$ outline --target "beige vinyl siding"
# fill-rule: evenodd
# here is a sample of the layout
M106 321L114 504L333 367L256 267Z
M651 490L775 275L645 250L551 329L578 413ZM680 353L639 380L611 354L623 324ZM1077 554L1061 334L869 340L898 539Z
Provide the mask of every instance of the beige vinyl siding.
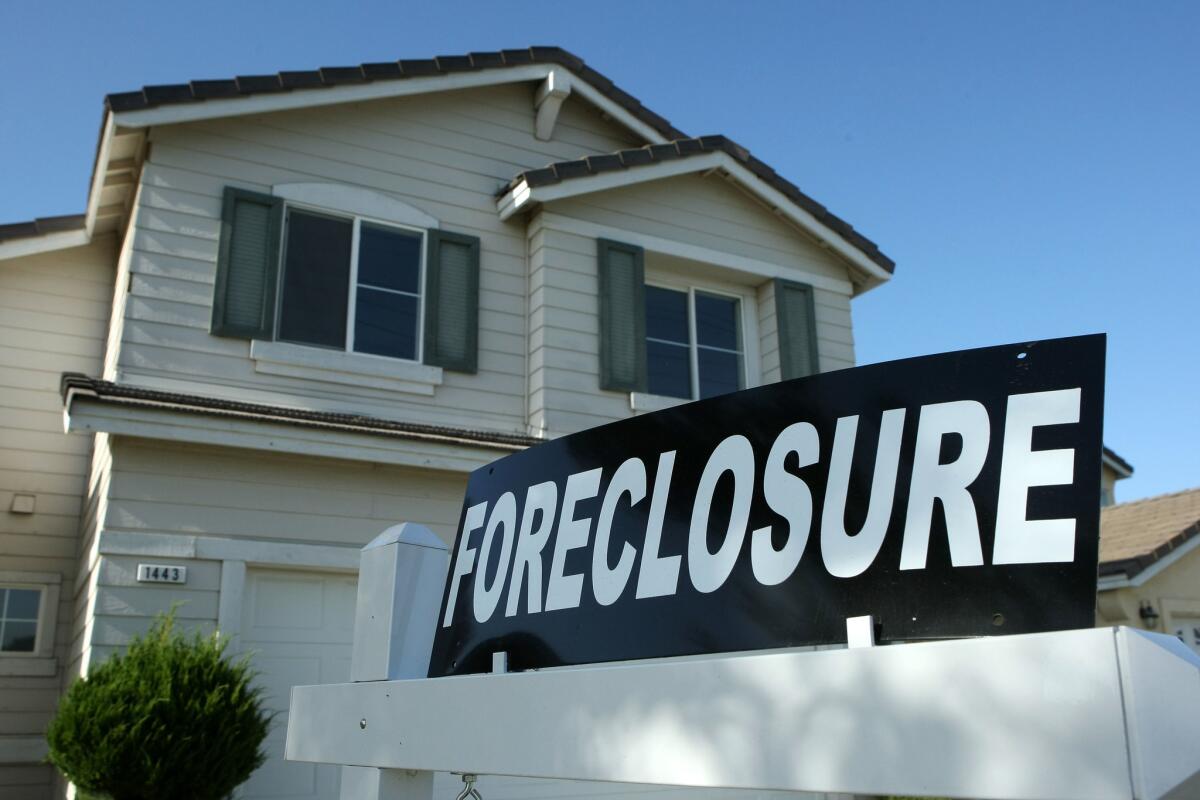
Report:
M566 103L553 141L542 142L533 137L532 86L514 85L155 128L132 228L129 290L117 363L119 378L129 383L273 404L360 413L430 423L523 432L526 428L526 244L521 226L499 221L494 195L517 172L558 160L628 147L636 142L577 100ZM388 193L438 219L443 228L481 237L480 371L475 376L448 371L432 396L257 372L246 341L211 336L208 332L220 226L221 194L227 184L268 193L275 184L319 181Z
M718 251L735 256L794 268L812 274L848 282L847 267L797 228L785 222L734 184L718 176L683 175L678 177L628 186L553 202L548 209L556 214Z
M92 444L90 436L64 434L59 386L62 371L99 373L114 284L115 243L113 237L100 237L92 245L0 261L0 570L61 575L54 644L57 673L43 676L0 676L0 752L8 741L42 736L53 711L69 660L76 561L79 548L80 519ZM42 765L0 767L0 797L43 797L54 777L50 768ZM15 494L34 494L36 509L32 516L10 513ZM16 663L0 655L0 662Z
M405 521L425 524L448 542L453 542L465 486L465 475L318 458L308 458L215 447L178 445L117 437L112 439L112 459L99 546L104 551L104 538L122 534L126 549L144 540L148 556L100 554L93 579L90 626L84 646L93 665L126 644L132 636L145 630L154 616L180 600L179 618L186 627L210 630L218 624L222 562L173 555L161 550L162 534L196 537L342 546L355 552L389 526ZM138 562L187 566L187 583L181 587L136 583Z
M296 457L223 448L154 443L149 440L117 439L104 531L209 536L361 547L392 524L405 521L427 525L448 541L452 541L466 483L466 475L329 459Z

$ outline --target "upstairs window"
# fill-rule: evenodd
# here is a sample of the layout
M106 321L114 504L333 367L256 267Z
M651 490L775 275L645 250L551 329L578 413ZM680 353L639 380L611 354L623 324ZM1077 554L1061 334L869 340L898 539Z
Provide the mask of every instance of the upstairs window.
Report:
M277 339L284 341L415 361L420 360L424 238L423 232L361 220L324 215L290 207L287 212Z
M6 654L25 653L34 653L36 649L42 590L33 588L9 587L0 586L0 653Z
M425 364L463 372L476 372L480 239L438 229L436 220L389 196L363 189L325 184L301 184L278 187L272 196L229 187L225 193L211 332L215 335L290 343Z
M779 376L785 380L819 373L813 286L776 278L753 290L739 291L737 284L700 286L646 284L643 249L637 246L600 238L597 243L599 289L600 367L599 381L601 390L629 392L635 411L669 406L658 401L667 398L697 400L733 392L755 384L760 377L758 319L759 311L773 306L773 319L765 316L764 325L774 322L774 340L764 337L762 347L779 360ZM686 282L691 273L679 273Z
M745 373L740 302L738 298L694 288L685 291L647 284L645 289L646 339L646 387L649 394L690 399L702 399L739 390L745 386Z

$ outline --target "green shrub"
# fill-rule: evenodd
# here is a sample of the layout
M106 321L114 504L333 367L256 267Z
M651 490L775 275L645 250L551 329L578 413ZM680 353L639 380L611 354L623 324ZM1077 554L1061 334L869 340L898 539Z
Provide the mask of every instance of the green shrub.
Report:
M246 658L236 662L226 655L227 642L216 635L186 637L174 630L174 612L158 619L145 637L135 638L126 651L93 669L89 676L74 683L64 697L48 729L49 761L85 793L121 800L219 800L228 796L266 759L262 745L272 719L262 709L261 690L251 684L255 676Z

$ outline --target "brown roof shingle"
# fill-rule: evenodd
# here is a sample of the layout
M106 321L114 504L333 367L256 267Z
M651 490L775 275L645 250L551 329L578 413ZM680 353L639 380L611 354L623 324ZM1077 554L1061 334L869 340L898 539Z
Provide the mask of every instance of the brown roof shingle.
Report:
M1101 515L1100 570L1101 575L1121 573L1132 577L1200 533L1200 487L1193 489L1103 508Z

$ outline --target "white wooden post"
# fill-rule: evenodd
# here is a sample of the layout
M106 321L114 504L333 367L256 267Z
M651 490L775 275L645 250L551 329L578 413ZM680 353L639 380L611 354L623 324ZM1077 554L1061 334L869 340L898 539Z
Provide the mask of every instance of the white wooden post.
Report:
M449 559L448 546L429 529L409 522L390 527L362 549L360 566L350 680L360 682L426 678ZM340 796L342 800L431 800L433 772L347 766L342 769ZM365 726L371 723L364 717L360 724Z

